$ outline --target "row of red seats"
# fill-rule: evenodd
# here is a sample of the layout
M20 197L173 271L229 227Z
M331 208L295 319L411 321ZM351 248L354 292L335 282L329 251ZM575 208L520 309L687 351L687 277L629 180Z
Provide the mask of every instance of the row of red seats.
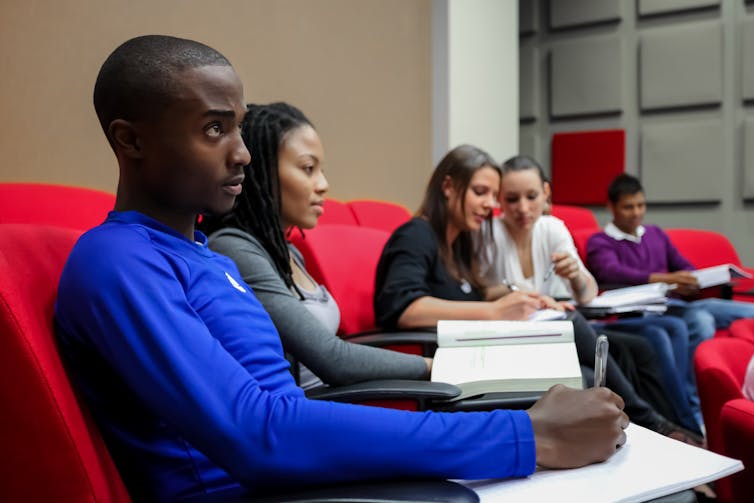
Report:
M114 203L114 195L88 189L25 184L0 184L0 218L4 240L0 253L0 323L2 333L0 401L13 406L14 414L4 414L4 428L0 428L0 440L15 463L0 470L0 482L4 494L27 494L33 486L40 501L128 501L128 497L102 441L68 383L52 337L52 308L58 276L69 250L82 231L101 222ZM411 217L406 209L390 203L364 201L344 203L328 200L321 225L294 240L306 257L308 268L317 279L327 286L338 301L344 316L340 331L346 335L374 328L372 304L374 270L383 246L393 229ZM734 338L716 338L701 345L697 353L696 369L710 449L742 459L745 465L754 467L754 404L740 395L746 363L754 352L754 322L741 319L730 328ZM742 501L740 494L754 494L754 482L749 469L717 483L721 501ZM596 230L596 220L588 209L555 205L552 212L564 220L572 233ZM739 258L725 237L723 251L733 258L724 260L740 265ZM694 258L692 249L676 243L696 266L711 265ZM37 484L38 477L48 478L45 484ZM354 208L367 206L366 213ZM36 225L7 225L16 222ZM55 226L61 229L43 227L38 224Z

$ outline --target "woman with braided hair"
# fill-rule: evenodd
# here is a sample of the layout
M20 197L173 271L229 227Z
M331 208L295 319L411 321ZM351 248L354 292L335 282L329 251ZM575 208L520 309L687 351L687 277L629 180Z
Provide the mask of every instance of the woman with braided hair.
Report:
M318 284L307 274L300 252L286 240L286 232L294 228L312 229L317 223L328 184L323 172L324 152L320 139L312 124L300 110L286 103L273 103L268 105L248 105L244 124L243 139L251 153L251 163L244 168L245 176L242 193L238 196L234 210L222 217L205 219L199 226L209 235L209 245L214 251L233 258L244 278L268 313L279 332L286 352L298 362L298 382L305 389L324 382L333 386L375 379L424 379L428 376L431 359L346 342L336 335L340 317L338 306L324 287Z

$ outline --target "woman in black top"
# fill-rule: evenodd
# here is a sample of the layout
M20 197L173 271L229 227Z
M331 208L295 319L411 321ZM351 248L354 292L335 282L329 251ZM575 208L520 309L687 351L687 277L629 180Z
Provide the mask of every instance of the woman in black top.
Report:
M487 153L473 146L464 145L451 150L439 163L428 184L423 202L415 218L397 229L386 244L377 267L374 304L376 320L379 325L390 329L435 326L439 319L488 319L525 320L537 309L545 307L564 309L554 299L540 294L511 291L504 285L486 285L479 272L479 259L482 246L488 246L492 210L496 207L501 177L499 167ZM609 356L607 366L607 386L624 398L626 412L633 422L666 434L687 431L667 420L639 396L613 359ZM573 322L575 341L579 360L589 379L594 365L596 334L580 314L573 312L567 317ZM481 233L481 239L473 240L472 233Z

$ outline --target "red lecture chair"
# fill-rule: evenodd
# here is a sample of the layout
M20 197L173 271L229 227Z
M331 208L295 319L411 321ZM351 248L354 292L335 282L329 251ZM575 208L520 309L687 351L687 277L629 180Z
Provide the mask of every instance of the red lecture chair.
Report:
M667 229L666 231L672 243L680 252L685 257L697 268L709 267L729 263L740 267L750 273L754 274L754 269L743 266L737 252L732 244L725 235L714 231L694 229L678 228L676 229ZM750 294L754 288L754 279L742 279L735 283L733 289L733 296L734 300L754 301ZM747 297L746 292L750 292Z
M730 424L740 427L741 420L735 417L730 417L723 422L722 412L729 401L743 398L742 387L747 366L754 352L754 343L743 339L732 337L717 337L700 343L694 358L694 365L709 449L715 452L733 457L742 458L727 450L733 439L741 442L754 437L754 422L750 422L744 434L735 429L726 431ZM740 499L740 494L735 497L732 486L732 476L717 480L715 487L720 502L751 501L752 492L748 492L748 498ZM735 479L746 478L750 488L754 479L754 459ZM754 442L739 446L748 451L748 459L754 458ZM729 411L729 416L735 416L734 411Z
M355 216L359 226L379 229L391 233L399 226L411 219L411 212L403 206L389 201L367 200L353 200L346 203L350 208Z
M110 211L114 208L115 196L109 193L88 188L38 183L0 183L0 223L23 223L71 228L81 231L87 230L103 222Z
M598 222L591 210L583 207L569 205L553 204L551 207L551 214L564 222L568 230L573 234L575 230L588 229L595 231L600 230Z
M323 209L323 213L317 222L321 225L328 224L349 225L359 225L351 209L346 203L333 199L326 198L324 202Z
M73 503L88 502L126 503L130 499L96 427L86 411L82 409L67 377L56 347L53 330L53 309L59 277L66 258L81 232L71 229L15 224L0 225L3 241L0 247L0 374L0 396L3 426L0 430L0 443L3 447L5 461L0 469L0 501L11 501Z

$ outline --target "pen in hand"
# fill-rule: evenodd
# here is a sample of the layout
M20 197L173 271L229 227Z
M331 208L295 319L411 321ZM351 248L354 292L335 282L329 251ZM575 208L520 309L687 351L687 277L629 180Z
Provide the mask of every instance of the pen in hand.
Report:
M554 272L555 268L555 264L553 261L548 268L543 278L543 283L547 282Z
M608 339L606 335L599 335L596 342L595 352L594 377L594 387L604 387L606 383L606 368L608 352Z

